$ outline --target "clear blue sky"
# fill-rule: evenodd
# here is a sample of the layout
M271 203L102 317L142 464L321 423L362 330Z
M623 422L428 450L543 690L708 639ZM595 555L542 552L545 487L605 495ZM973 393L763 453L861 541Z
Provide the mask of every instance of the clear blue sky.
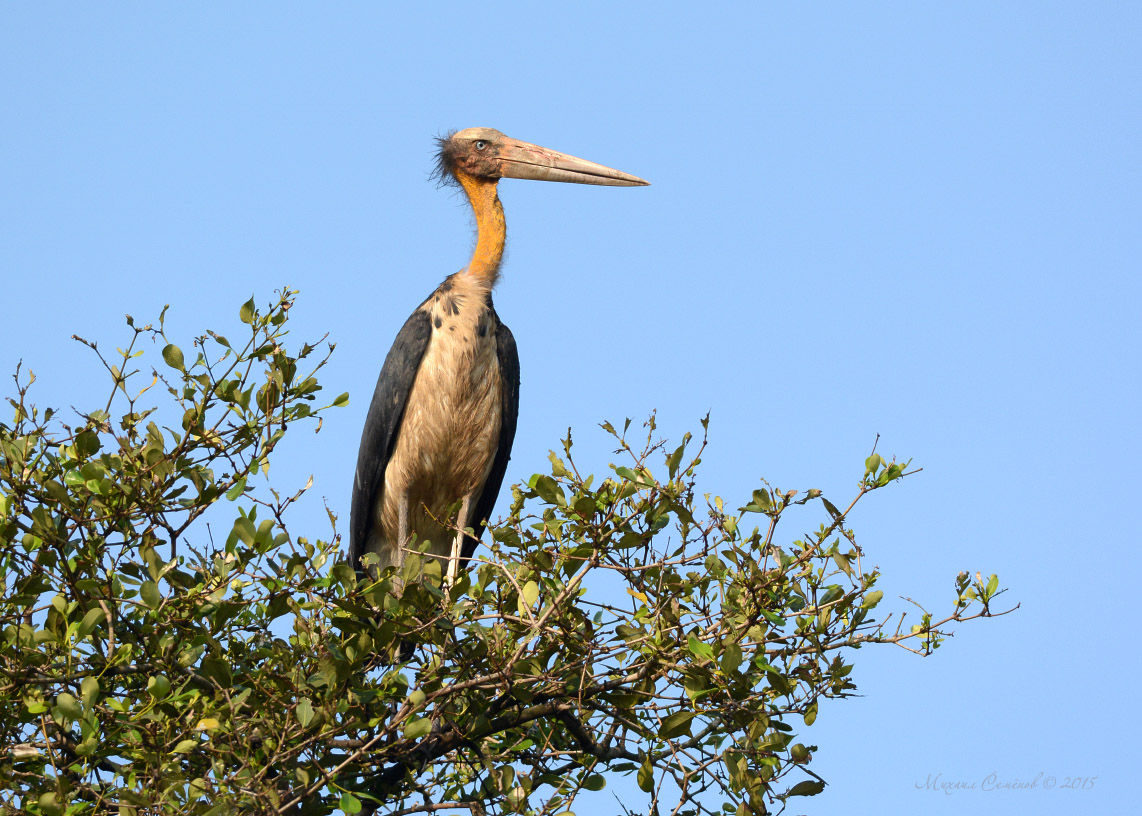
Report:
M288 483L316 479L309 508L295 516L295 531L324 530L320 496L346 521L358 435L379 366L401 321L442 278L465 264L472 237L462 201L428 182L434 134L480 124L652 180L646 190L503 182L511 243L496 306L522 348L521 418L509 480L543 469L547 451L573 426L584 465L603 471L611 455L596 423L658 412L663 433L675 438L711 411L711 443L701 486L737 505L763 475L778 485L848 496L877 433L882 453L911 457L925 472L871 499L853 521L862 545L884 572L885 608L906 609L898 594L946 609L957 570L998 572L1021 611L998 621L973 624L927 661L889 647L859 652L855 678L864 697L826 705L804 741L820 745L814 766L832 785L790 813L1124 813L1137 798L1138 668L1134 614L1141 468L1139 377L1142 240L1142 5L1127 3L595 4L433 4L4 4L0 9L0 371L22 360L37 372L40 404L90 406L100 377L73 332L113 347L127 338L123 312L147 320L171 302L170 327L184 341L208 328L235 332L239 303L287 284L302 290L294 320L298 342L329 332L339 348L324 378L329 394L351 391L352 404L283 451L276 475ZM1096 775L1095 789L941 794L916 789L930 774L971 784L993 773L1002 781ZM817 523L806 514L789 538Z

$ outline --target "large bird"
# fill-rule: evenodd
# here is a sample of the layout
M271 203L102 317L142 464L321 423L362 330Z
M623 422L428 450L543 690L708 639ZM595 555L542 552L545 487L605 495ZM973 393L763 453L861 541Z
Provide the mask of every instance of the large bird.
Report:
M476 246L468 266L445 279L405 322L383 364L363 430L353 488L349 553L351 563L360 570L365 553L377 553L379 568L402 565L414 533L416 546L430 542L427 553L447 560L447 581L454 582L459 566L471 556L489 518L502 482L517 427L520 364L513 336L494 311L491 295L499 274L506 233L504 213L496 189L501 177L615 186L645 186L647 181L611 168L514 139L490 128L469 128L439 140L438 170L442 180L458 183L470 202L477 226Z

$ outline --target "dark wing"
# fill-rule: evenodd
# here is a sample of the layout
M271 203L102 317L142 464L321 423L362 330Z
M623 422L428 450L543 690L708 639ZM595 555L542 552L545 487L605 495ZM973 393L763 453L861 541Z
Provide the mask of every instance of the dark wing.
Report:
M418 309L408 319L399 332L381 370L363 429L354 481L351 506L349 560L357 570L373 525L373 513L383 492L385 470L393 452L406 405L419 367L428 345L432 331L429 314Z
M476 503L473 527L475 538L468 537L464 543L461 554L466 560L471 557L490 517L504 477L516 430L518 414L520 374L518 353L514 338L510 330L497 319L496 339L501 381L501 426L498 447L485 485Z

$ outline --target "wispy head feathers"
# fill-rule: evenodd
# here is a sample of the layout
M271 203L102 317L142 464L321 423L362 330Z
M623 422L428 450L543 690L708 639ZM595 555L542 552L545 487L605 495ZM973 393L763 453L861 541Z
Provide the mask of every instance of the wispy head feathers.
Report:
M445 135L436 137L438 149L436 156L434 169L430 175L431 179L435 180L438 186L453 186L458 187L459 183L455 175L457 145L451 140L457 131L448 131Z

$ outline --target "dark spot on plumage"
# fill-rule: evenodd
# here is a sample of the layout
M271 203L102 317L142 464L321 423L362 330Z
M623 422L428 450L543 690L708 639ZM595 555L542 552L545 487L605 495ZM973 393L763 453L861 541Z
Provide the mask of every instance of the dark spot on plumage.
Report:
M482 316L478 323L477 330L478 336L482 338L486 336L488 327L486 315Z
M485 296L485 305L487 309L492 310L494 309L492 296L490 292Z
M439 308L434 310L444 315L458 315L460 312L460 304L463 300L455 295L443 295L436 304Z
M455 328L455 325L451 324L449 326L449 330L450 332L454 332Z
M453 281L452 276L447 277L439 287L439 291L444 292L450 291L453 287Z
M443 322L441 316L437 315L434 320L434 324L437 329L441 328Z

